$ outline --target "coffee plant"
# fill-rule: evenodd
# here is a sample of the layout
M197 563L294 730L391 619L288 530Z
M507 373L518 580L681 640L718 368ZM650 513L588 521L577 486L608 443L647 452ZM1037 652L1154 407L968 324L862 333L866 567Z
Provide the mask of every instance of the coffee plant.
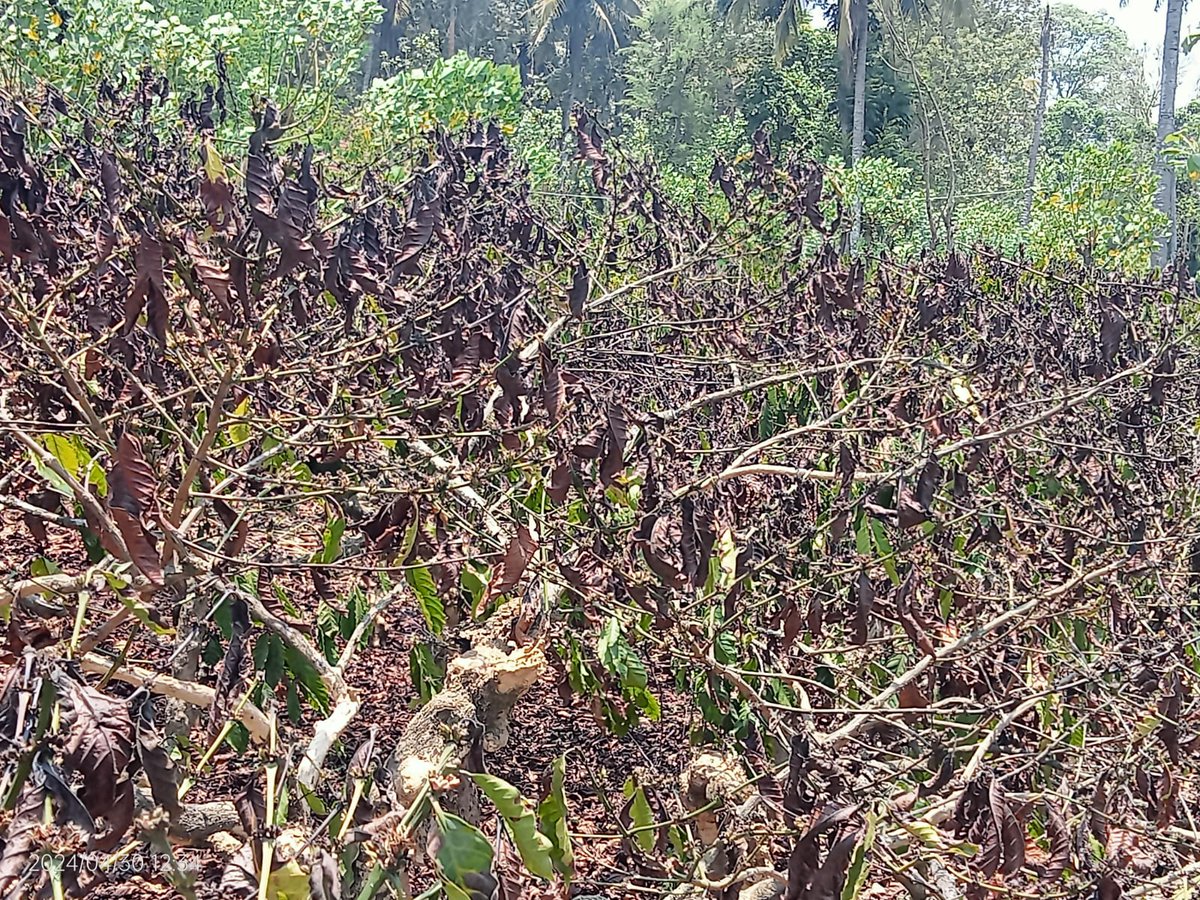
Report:
M1195 811L1198 541L1196 310L1185 274L1107 274L985 249L913 262L842 256L843 210L817 165L774 157L761 131L744 159L714 161L706 202L683 207L581 107L570 135L589 193L542 204L498 124L478 121L414 136L387 159L402 177L366 165L355 183L325 177L331 160L293 137L270 102L245 112L246 143L222 140L218 92L177 98L167 81L151 75L84 101L0 102L0 502L4 540L0 891L8 896L144 896L166 884L186 897L558 896L763 898L1185 896L1200 869ZM147 845L167 863L149 879L120 866ZM213 872L183 864L197 844L217 860Z

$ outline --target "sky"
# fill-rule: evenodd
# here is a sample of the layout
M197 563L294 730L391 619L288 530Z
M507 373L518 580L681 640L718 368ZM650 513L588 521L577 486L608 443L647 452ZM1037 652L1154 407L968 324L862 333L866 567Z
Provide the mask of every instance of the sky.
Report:
M1129 36L1131 45L1137 50L1144 51L1148 83L1156 90L1160 79L1161 45L1164 37L1166 4L1164 0L1156 10L1154 0L1130 0L1123 8L1117 0L1068 0L1075 5L1090 11L1108 14ZM1200 95L1200 45L1191 54L1181 56L1180 72L1176 100L1177 109ZM1200 4L1189 4L1184 13L1182 34L1186 35L1200 30Z

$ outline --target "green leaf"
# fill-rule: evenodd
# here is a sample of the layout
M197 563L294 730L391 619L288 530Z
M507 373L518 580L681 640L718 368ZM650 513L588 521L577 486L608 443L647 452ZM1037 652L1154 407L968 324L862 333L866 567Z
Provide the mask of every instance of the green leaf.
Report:
M1145 739L1160 723L1160 718L1155 713L1150 713L1142 719L1134 729L1134 739L1135 743Z
M277 686L282 678L286 663L284 643L276 634L267 635L268 647L267 654L263 670L266 682L272 687Z
M345 611L338 616L338 620L341 637L348 641L353 634L358 624L366 614L369 608L365 595L359 587L355 586L350 592L347 598ZM360 638L360 645L365 647L370 637L369 630L365 630Z
M875 540L875 547L881 557L888 556L893 552L892 547L892 541L888 541L888 533L883 528L883 523L875 518L868 518L871 525L871 535Z
M305 656L289 645L284 647L284 656L287 669L296 679L306 694L323 714L328 711L330 701L328 688L317 670Z
M102 468L96 461L83 442L78 436L68 436L56 434L46 434L41 437L41 441L47 449L69 473L85 484L94 484L102 497L108 495L107 479ZM52 473L57 480L57 473Z
M941 833L936 826L922 819L918 819L901 825L907 832L923 843L935 846L940 846L942 842Z
M339 656L336 645L336 640L340 633L340 617L337 611L322 600L318 602L315 617L316 619L318 642L327 660L331 663L335 663Z
M597 652L601 662L607 670L618 676L621 680L622 687L627 693L646 690L648 679L646 668L637 653L631 647L622 633L620 620L615 617L610 617L602 628L598 639Z
M233 722L225 741L239 753L245 753L250 744L250 737L249 732L241 722Z
M630 814L632 822L636 830L633 836L635 840L642 849L648 853L654 850L655 835L652 827L654 823L652 811L643 788L639 785L634 788L630 808Z
M446 624L446 616L444 606L438 594L432 575L426 565L405 570L405 578L417 598L419 608L430 630L435 634L441 634Z
M336 517L327 525L323 537L323 549L315 561L326 564L331 563L337 559L341 551L341 541L346 525L345 519L341 517Z
M107 497L108 491L107 477L103 467L94 455L90 454L80 439L76 437L77 451L83 461L83 465L80 474L85 480L85 484L95 485L99 494Z
M873 541L878 555L883 561L884 568L894 585L898 587L901 582L896 566L893 547L888 539L882 522L873 518L869 519Z
M720 586L722 590L730 590L736 581L737 573L737 561L739 550L731 529L724 529L717 544L720 575Z
M126 592L118 595L121 601L138 622L157 635L162 636L174 635L174 629L159 624L151 618L147 609L132 596Z
M420 522L420 516L414 516L413 520L409 525L405 531L404 536L398 548L396 558L400 560L406 560L409 556L416 542L419 530Z
M350 593L347 604L347 617L352 619L355 627L365 618L371 607L365 593L356 586ZM359 639L359 646L364 648L368 646L371 634L371 629L365 629Z
M564 752L552 762L550 773L550 789L546 797L537 808L542 832L547 836L552 846L551 857L555 867L569 884L574 868L574 859L568 826L568 810L564 784L565 778L566 755Z
M878 817L874 811L869 811L866 816L866 825L863 838L856 846L851 856L851 861L848 868L847 879L842 891L841 900L857 900L865 884L870 867L869 855L874 843L876 827Z
M310 895L309 876L299 862L293 859L271 872L268 880L267 895L272 900L306 900Z
M645 667L640 658L628 645L622 638L619 648L621 652L621 662L623 667L622 676L623 687L644 690L648 682L648 676Z
M468 896L466 891L465 876L471 873L490 873L493 860L493 850L487 838L476 828L464 820L443 810L435 804L434 809L438 839L436 865L450 896ZM451 887L458 888L459 894L451 892Z
M512 785L498 777L482 773L470 773L470 777L495 806L503 818L516 847L527 869L534 874L547 880L553 879L554 869L551 853L552 845L550 840L537 829L533 804Z
M248 394L234 410L231 416L232 422L229 428L230 439L234 446L239 446L246 443L250 437L250 426L248 421L252 400Z
M631 689L627 691L629 697L637 708L651 721L658 721L661 717L661 708L657 699L651 691L643 687Z
M737 659L737 641L732 632L726 630L719 633L715 638L713 644L714 655L718 662L725 665L734 664Z
M477 608L486 589L486 583L478 573L468 566L464 566L460 578L461 584L467 591L471 601L471 609Z
M285 589L280 583L276 581L272 583L272 589L275 596L285 613L294 618L300 618L302 614Z
M290 677L287 681L286 702L289 720L295 725L299 723L301 718L302 712L299 699L299 693L296 679Z
M43 462L41 458L30 451L30 458L39 477L44 481L54 490L65 497L70 498L74 496L73 491L62 477Z
M621 637L621 626L619 620L615 617L610 617L605 623L601 630L598 640L597 651L600 661L607 669L615 674L621 675L622 673L619 668L619 660L616 653Z
M222 600L214 608L211 615L212 621L216 625L221 637L228 639L231 635L232 631L232 616L231 603Z
M256 671L261 671L265 668L270 648L270 634L261 634L256 640L252 649L252 660Z
M256 597L259 597L258 584L258 569L252 569L233 576L233 580L236 585Z
M444 680L444 671L437 663L428 644L423 642L414 645L410 651L409 658L412 683L417 686L422 704L428 703L437 692L441 690Z
M856 544L856 552L861 556L869 556L871 552L871 542L870 521L869 517L863 515L859 526L855 534Z
M99 537L89 529L85 529L82 533L82 538L84 543L86 555L89 563L94 564L98 563L104 559L106 554L100 544Z
M42 435L39 442L49 451L68 473L75 475L79 473L82 462L81 453L82 447L77 445L78 440L63 435L51 433ZM82 455L84 459L91 459L84 449Z
M30 565L30 572L33 577L45 577L54 574L60 573L61 569L54 563L45 557L39 556L32 561Z
M214 183L227 177L225 166L221 158L214 149L211 139L205 139L202 148L202 154L204 158L204 170L209 181Z

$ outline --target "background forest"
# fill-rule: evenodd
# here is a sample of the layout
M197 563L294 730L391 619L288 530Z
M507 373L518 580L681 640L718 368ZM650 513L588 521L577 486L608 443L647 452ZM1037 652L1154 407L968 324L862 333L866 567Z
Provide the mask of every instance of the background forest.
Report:
M382 163L396 179L407 174L390 152L436 124L457 130L475 116L500 120L531 167L535 190L563 204L588 202L562 152L569 108L577 101L596 111L633 159L653 159L675 199L707 204L714 154L732 161L749 156L752 133L762 128L774 153L822 162L855 221L851 242L900 256L985 242L1038 259L1079 259L1103 267L1145 267L1158 236L1195 262L1197 200L1191 179L1200 174L1200 106L1172 111L1177 56L1165 54L1164 76L1173 90L1164 103L1146 79L1144 61L1110 19L1063 3L1044 9L1011 0L856 0L805 7L796 0L537 0L388 0L384 10L373 0L185 0L24 0L0 10L0 77L10 85L46 80L74 99L94 96L99 85L128 82L144 64L166 74L176 92L200 92L221 77L224 141L243 140L250 126L246 110L269 95L284 111L290 138L312 140L352 180L355 169ZM1155 170L1156 124L1163 154ZM1163 179L1172 183L1154 203Z

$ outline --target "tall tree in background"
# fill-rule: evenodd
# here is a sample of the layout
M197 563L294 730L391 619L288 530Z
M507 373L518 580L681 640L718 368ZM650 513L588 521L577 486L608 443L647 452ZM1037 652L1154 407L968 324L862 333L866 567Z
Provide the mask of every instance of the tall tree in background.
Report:
M566 83L561 91L561 102L564 124L569 124L569 113L573 104L584 100L585 76L592 75L610 62L617 49L625 43L631 19L640 13L636 0L535 0L530 12L532 27L532 45L535 51L555 47L563 71L567 72Z
M1158 98L1146 80L1142 56L1130 45L1128 35L1106 14L1087 11L1069 3L1056 3L1052 8L1051 86L1046 131L1056 131L1056 144L1076 130L1082 138L1090 133L1095 140L1125 139L1152 149ZM1067 136L1061 133L1063 124L1067 126ZM1057 120L1052 128L1050 118Z
M1029 160L1020 223L1023 227L1028 225L1032 211L1033 195L1038 156L1045 117L1051 68L1051 48L1052 40L1050 7L1046 6L1041 35L1041 64L1038 101L1035 113L1029 155Z
M735 31L724 27L713 17L708 0L641 0L641 14L632 20L637 37L619 51L620 69L627 90L619 105L622 112L645 123L650 141L659 157L680 164L710 142L717 118L730 110L734 100L733 76L737 67Z
M1069 3L1056 3L1051 8L1051 33L1050 86L1047 109L1043 125L1041 154L1060 157L1067 149L1122 139L1153 156L1158 97L1147 82L1141 55L1131 47L1126 33L1108 15L1087 11Z
M404 21L411 11L408 0L381 0L383 14L372 30L363 70L362 90L366 90L379 73L384 54L394 50L404 29Z
M744 26L752 19L772 21L775 29L774 50L777 62L783 62L795 45L799 31L806 26L804 18L801 14L801 0L717 0L716 8L719 14L735 26Z
M868 13L867 0L840 0L839 45L844 70L852 60L853 66L853 101L851 127L851 165L855 166L861 161L864 151L865 133L866 55ZM849 239L851 252L856 252L860 243L862 227L862 215L861 200L856 199L852 211L851 227Z
M1165 234L1161 235L1152 261L1155 266L1163 266L1173 257L1175 249L1175 172L1166 159L1164 154L1166 138L1175 130L1175 99L1178 77L1178 70L1184 0L1167 0L1167 8L1162 60L1159 111L1156 133L1156 172L1159 182L1155 205L1167 218L1167 228Z
M1051 9L1052 29L1052 57L1051 76L1055 99L1082 98L1094 99L1103 94L1125 95L1129 91L1123 83L1129 79L1140 81L1141 59L1131 47L1127 33L1108 15L1085 10L1071 3L1055 3Z
M950 30L973 26L974 10L971 0L897 0L877 3L872 10L868 0L840 0L838 41L843 73L853 72L852 87L854 101L851 119L851 162L854 166L862 159L865 141L865 107L867 56L870 36L874 26L889 32L894 36L897 30L909 26L931 24L936 28ZM851 252L858 250L862 229L860 205L856 202L853 208L849 238ZM922 80L915 68L911 68L912 59L910 54L910 70L904 77L911 75L920 96ZM888 65L895 66L895 59L888 59Z
M836 0L837 37L842 86L853 98L850 128L852 167L862 159L865 143L867 60L866 54L869 18L868 0ZM803 25L798 0L785 0L778 4L769 2L755 4L754 0L731 0L725 8L725 15L735 22L743 22L754 13L772 16L775 24L775 51L777 59L783 60L794 46L798 31ZM856 249L861 235L861 205L856 201L852 214L850 238L851 250ZM915 6L915 0L905 5Z
M909 139L922 170L914 182L923 192L929 246L953 249L961 226L968 241L1016 228L1027 168L1036 90L1030 90L1032 72L1037 72L1037 36L1042 14L1014 0L979 0L968 8L948 1L910 14L901 0L874 0L872 18L885 38L882 49L888 61L913 88L913 110Z

